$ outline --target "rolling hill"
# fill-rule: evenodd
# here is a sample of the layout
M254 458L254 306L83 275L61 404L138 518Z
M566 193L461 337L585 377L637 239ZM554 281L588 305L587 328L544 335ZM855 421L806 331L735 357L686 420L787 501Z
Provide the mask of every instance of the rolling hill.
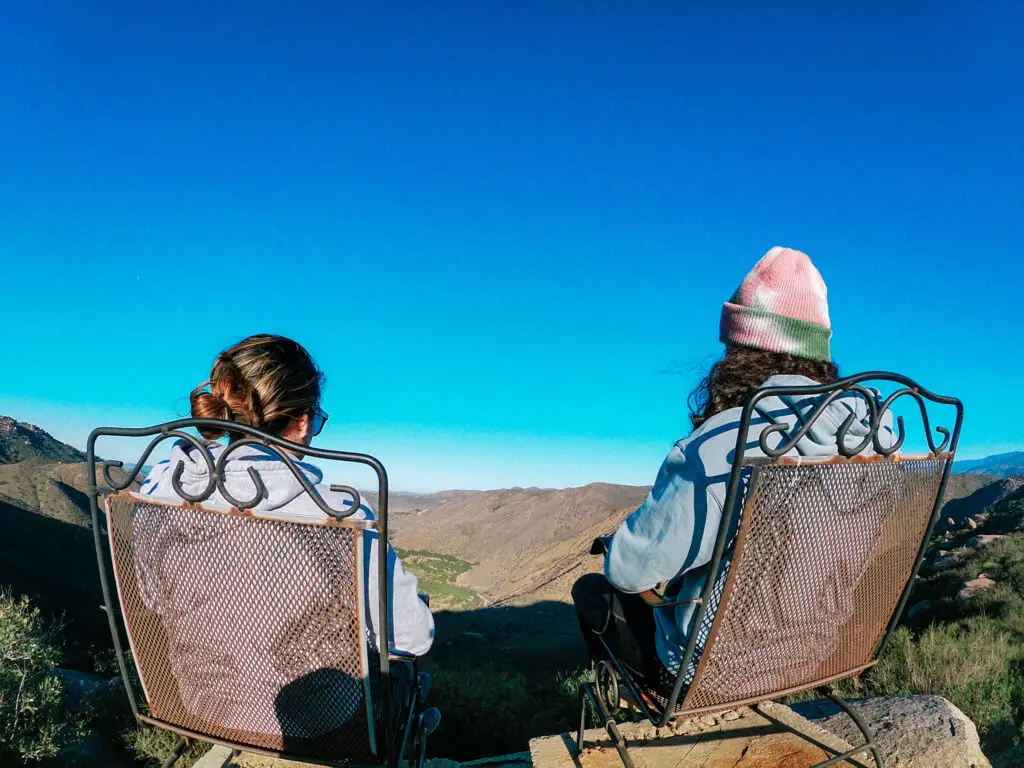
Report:
M17 421L12 418L0 415L0 464L10 464L25 461L34 460L49 463L69 463L86 461L86 455L81 451L57 440L44 430L34 425Z
M0 498L32 510L46 516L79 526L89 527L89 516L87 463L63 464L50 464L33 460L11 464L0 464Z
M1024 475L1024 451L1017 451L985 457L981 459L956 461L954 465L954 472L960 473L989 475L1001 477L1009 477L1015 475Z
M87 642L104 642L108 636L105 618L99 607L101 602L87 494L88 480L86 457L82 452L57 440L39 427L0 415L0 583L0 587L31 597L44 612L67 623L70 637Z
M396 519L394 541L398 547L453 555L471 563L473 567L459 577L458 583L483 595L489 603L517 594L533 592L559 578L561 573L575 571L595 535L609 532L643 501L648 488L595 483L583 487L562 489L519 488L477 492L446 500L412 515ZM558 590L559 596L567 596L567 590Z

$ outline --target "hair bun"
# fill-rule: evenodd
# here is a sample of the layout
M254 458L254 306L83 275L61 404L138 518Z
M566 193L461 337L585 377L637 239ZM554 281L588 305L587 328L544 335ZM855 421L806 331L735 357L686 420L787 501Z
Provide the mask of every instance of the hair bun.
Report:
M191 414L193 418L204 419L233 420L233 414L228 402L221 397L212 393L201 391L197 389L190 394ZM226 433L224 429L205 427L199 427L199 432L207 439L214 440L222 436Z

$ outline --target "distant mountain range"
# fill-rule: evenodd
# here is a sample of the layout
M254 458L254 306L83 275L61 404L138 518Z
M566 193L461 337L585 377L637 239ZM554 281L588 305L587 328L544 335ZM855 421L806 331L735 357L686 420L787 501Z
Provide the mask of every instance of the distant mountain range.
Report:
M997 476L1005 478L1017 475L1024 475L1024 451L1017 451L985 457L981 459L955 461L954 466L954 472Z

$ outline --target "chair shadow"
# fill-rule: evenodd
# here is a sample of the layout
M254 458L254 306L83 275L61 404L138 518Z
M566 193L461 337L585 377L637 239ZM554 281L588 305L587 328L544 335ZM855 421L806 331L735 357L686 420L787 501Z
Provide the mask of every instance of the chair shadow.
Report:
M366 704L362 697L363 683L340 670L324 668L307 673L284 685L277 693L274 703L275 711L282 734L282 752L297 756L343 756L350 750L364 752L368 743L368 734L365 716Z

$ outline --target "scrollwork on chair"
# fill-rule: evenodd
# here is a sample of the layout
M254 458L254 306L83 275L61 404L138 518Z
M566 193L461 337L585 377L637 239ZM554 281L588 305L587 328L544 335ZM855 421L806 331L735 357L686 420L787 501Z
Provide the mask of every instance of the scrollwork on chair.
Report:
M207 466L207 484L199 493L192 493L185 490L181 482L185 468L184 461L179 461L172 471L171 484L176 494L190 503L202 503L217 491L234 507L243 511L255 507L267 494L266 487L256 470L250 466L247 471L254 486L254 495L248 499L237 499L227 490L225 472L229 457L240 448L250 445L258 446L283 462L318 508L333 519L342 520L360 510L361 495L353 486L336 484L329 485L330 491L348 495L352 500L346 509L339 510L331 507L308 479L291 454L308 452L328 456L331 452L314 449L273 436L246 425L211 419L187 419L146 430L120 430L107 433L141 436L156 433L138 460L122 480L116 481L111 473L112 468L123 468L123 461L107 460L102 462L103 477L108 487L115 491L125 490L135 482L147 460L161 442L172 437L183 440L193 447ZM231 441L214 463L209 444L181 429L200 426L220 427L227 430L248 435Z
M872 372L829 384L801 388L776 387L760 390L751 396L752 406L765 395L777 394L824 395L811 413L793 433L789 432L790 426L784 423L771 424L761 431L758 441L761 451L771 459L779 458L790 452L808 433L822 413L837 399L852 394L864 399L868 413L860 420L854 412L849 414L837 431L838 452L841 456L849 458L860 454L870 446L878 455L891 456L901 449L906 438L906 428L903 416L895 417L896 439L890 443L881 441L880 431L887 426L886 417L895 401L906 396L912 397L919 407L928 448L933 455L941 454L950 447L953 433L943 426L932 427L925 400L946 405L949 399L933 395L906 378L896 374ZM905 385L883 400L880 392L864 387L861 382L872 379L893 381ZM858 444L850 446L847 441L848 432L858 420L868 429ZM768 443L771 435L780 435L780 442L774 447ZM937 444L935 433L943 437Z

